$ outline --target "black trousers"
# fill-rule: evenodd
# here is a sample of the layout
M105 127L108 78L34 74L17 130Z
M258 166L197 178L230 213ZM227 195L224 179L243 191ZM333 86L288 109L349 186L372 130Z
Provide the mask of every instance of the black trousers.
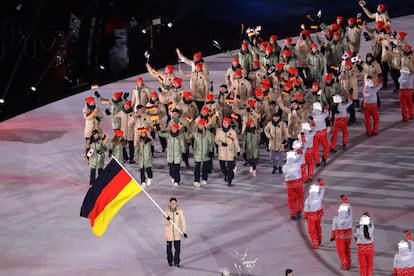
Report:
M153 178L152 168L150 167L146 168L142 167L144 168L140 168L140 173L141 183L145 182L146 178L145 172L147 174L148 178Z
M180 264L180 240L176 241L167 241L166 251L167 255L167 260L169 264L173 264L173 260L175 265ZM174 244L174 254L173 256L172 249L172 244Z
M90 180L89 184L92 185L95 183L96 177L96 169L98 172L98 176L102 173L103 169L104 168L94 169L96 168L91 168L90 171Z
M228 161L220 160L219 162L221 170L223 173L225 177L225 181L231 184L231 183L234 178L234 171L233 171L235 167L235 161Z
M134 143L135 142L127 140L129 141L126 142L128 143L129 155L128 157L128 152L127 154L126 150L124 146L123 151L124 160L127 161L132 161L134 157Z
M396 90L399 90L400 89L400 85L398 80L400 76L400 71L401 70L397 69L391 67L390 71L391 77L392 78L394 83L396 87Z
M169 171L170 177L174 179L174 183L175 182L179 184L180 182L180 164L169 163Z
M208 179L208 173L210 168L209 161L204 161L206 162L195 162L194 175L194 182L200 182L200 172L201 174L201 179L207 181Z

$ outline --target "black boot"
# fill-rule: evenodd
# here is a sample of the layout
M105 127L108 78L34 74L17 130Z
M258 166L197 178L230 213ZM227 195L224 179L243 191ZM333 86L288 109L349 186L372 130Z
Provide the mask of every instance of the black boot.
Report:
M282 167L278 167L278 173L280 174L284 173L282 171Z
M275 166L273 166L272 174L276 174L277 172L277 167Z
M322 166L326 166L326 161L327 161L323 156L321 163Z

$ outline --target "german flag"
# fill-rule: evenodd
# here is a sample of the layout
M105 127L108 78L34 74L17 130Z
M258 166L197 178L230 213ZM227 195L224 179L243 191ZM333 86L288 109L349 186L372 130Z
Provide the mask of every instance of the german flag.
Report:
M188 123L191 123L193 119L191 116L186 116L185 118Z
M234 102L234 98L227 98L225 99L228 104L232 104Z
M212 113L210 117L213 119L216 119L218 115L217 112L213 112L215 113Z
M109 104L110 102L110 100L108 99L102 99L101 102L101 104Z
M236 120L239 118L239 115L235 113L233 113L232 112L231 117Z
M162 83L164 80L160 74L157 78L158 80L158 81Z
M125 204L136 195L142 191L141 187L126 171L115 159L112 159L88 191L81 207L80 216L87 218L90 220L92 231L95 235L99 237L103 235L112 219Z
M158 110L158 106L154 105L153 106L147 107L146 106L146 111L149 112L153 112Z
M95 115L94 111L91 111L86 114L86 118L89 119L93 118Z
M159 119L159 115L157 114L151 114L150 117L151 121L158 121Z
M173 102L169 102L167 105L169 109L172 109L174 105L174 103Z

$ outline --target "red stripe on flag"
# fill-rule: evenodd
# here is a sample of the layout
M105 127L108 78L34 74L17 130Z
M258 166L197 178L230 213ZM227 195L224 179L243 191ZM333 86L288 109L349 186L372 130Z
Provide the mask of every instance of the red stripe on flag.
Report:
M120 170L118 174L107 184L98 197L95 203L94 207L91 211L88 216L91 222L91 226L93 227L95 218L101 213L104 209L122 190L131 180L131 178L124 170Z

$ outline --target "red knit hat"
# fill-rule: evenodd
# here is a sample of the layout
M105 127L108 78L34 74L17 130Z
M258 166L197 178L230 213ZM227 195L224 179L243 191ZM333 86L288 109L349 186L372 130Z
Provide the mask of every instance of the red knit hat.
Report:
M234 74L236 76L242 76L242 70L241 69L237 69Z
M223 118L223 123L227 123L231 124L232 123L232 119L227 117Z
M377 10L382 12L386 10L386 8L384 4L378 4L377 9Z
M292 42L292 38L288 37L289 38L285 38L285 42L291 43Z
M258 97L262 97L263 95L263 91L260 89L256 89L255 92L255 96ZM262 83L261 85L263 85Z
M143 82L143 78L141 77L137 77L136 79L136 83L142 83Z
M246 121L246 125L249 126L253 124L254 123L253 119L249 119Z
M291 51L289 50L283 50L282 54L284 55L282 56L290 57L291 55Z
M401 39L404 39L406 37L407 33L405 32L399 32L398 35Z
M273 41L271 40L276 41L277 41L278 38L277 35L271 35L269 41Z
M172 82L177 85L180 86L182 83L182 79L178 77L174 77L176 78L173 78Z
M174 70L174 66L170 65L168 65L165 67L165 71L168 73L172 73Z
M277 70L282 71L284 68L285 64L283 63L277 63L276 66Z
M247 101L247 105L251 107L254 107L256 104L256 100L252 99L250 99Z
M206 96L206 100L209 101L215 100L214 99L215 95L212 93L208 93Z
M268 45L265 50L267 52L272 52L273 50L273 46L272 45Z
M298 74L298 69L295 67L291 67L288 69L288 73L291 75L295 75Z
M379 29L380 29L384 28L385 24L383 21L375 21L375 27Z
M152 91L150 94L150 97L158 97L158 93L156 91Z
M124 106L125 105L129 107L133 106L132 105L132 101L131 100L127 100L124 102Z
M242 42L241 47L243 48L247 48L249 44L247 43L249 42Z
M260 63L259 60L255 60L254 62L253 60L253 65L258 67L259 65L260 67Z
M188 91L184 91L182 94L185 99L190 99L192 95L192 93Z
M85 100L86 103L90 105L93 105L95 103L95 99L92 97L86 97Z
M122 97L123 93L124 92L114 92L113 94L113 98L116 99L120 99Z
M202 113L203 112L209 113L210 111L209 107L207 106L203 106L201 109Z
M328 73L327 75L326 73L325 80L329 82L330 81L331 81L333 77L332 73Z
M198 52L193 55L193 59L198 60L200 60L202 57L202 52Z
M203 63L199 62L201 63L198 63L194 66L197 68L201 70L203 69Z
M345 195L343 194L339 197L342 199L343 203L349 203L348 197Z
M171 128L177 130L180 128L179 124L175 123L173 124L172 124Z
M117 130L114 130L114 134L116 137L120 137L123 136L123 131L119 129L115 129Z
M203 118L202 118L198 120L198 125L203 126L206 124L206 120Z
M355 24L356 23L356 19L354 18L349 18L348 20L348 24L351 25Z
M236 58L232 58L232 63L236 62L239 63L239 59L235 57Z

